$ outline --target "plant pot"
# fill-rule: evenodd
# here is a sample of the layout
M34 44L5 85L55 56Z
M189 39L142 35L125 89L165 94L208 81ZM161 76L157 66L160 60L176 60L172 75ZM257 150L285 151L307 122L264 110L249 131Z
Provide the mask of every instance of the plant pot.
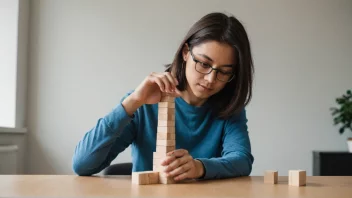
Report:
M349 152L352 153L352 138L348 138L347 140L348 148Z

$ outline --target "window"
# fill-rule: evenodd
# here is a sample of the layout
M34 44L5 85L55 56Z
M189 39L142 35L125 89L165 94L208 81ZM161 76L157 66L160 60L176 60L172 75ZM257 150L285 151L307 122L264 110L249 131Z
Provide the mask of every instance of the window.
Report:
M0 3L0 126L7 127L15 127L16 107L16 81L17 63L17 59L18 19L18 0L1 0Z

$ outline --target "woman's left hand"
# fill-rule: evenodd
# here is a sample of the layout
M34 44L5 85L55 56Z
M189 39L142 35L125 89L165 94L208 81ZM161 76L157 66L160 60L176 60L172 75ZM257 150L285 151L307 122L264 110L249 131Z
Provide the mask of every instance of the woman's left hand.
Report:
M162 166L165 166L164 172L166 173L166 176L175 178L173 179L177 181L178 181L186 179L196 179L201 177L204 173L204 167L202 163L198 160L193 159L193 157L189 154L187 150L183 149L179 149L168 153L164 160L161 163Z

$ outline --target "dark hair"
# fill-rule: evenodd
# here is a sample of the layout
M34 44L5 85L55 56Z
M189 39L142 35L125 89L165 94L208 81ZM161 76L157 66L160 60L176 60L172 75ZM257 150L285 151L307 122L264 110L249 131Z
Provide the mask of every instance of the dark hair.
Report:
M172 63L168 65L166 71L174 73L180 84L176 87L181 91L186 89L187 82L185 73L185 69L182 65L183 61L182 51L186 44L188 44L190 49L198 45L208 41L217 41L221 43L225 43L233 47L235 52L236 62L234 69L235 76L233 80L227 83L223 89L209 98L208 101L212 107L215 114L220 118L227 118L232 115L240 113L246 105L250 102L252 95L252 85L254 70L249 39L245 30L240 21L233 16L228 16L222 13L211 13L204 16L191 27L178 49Z

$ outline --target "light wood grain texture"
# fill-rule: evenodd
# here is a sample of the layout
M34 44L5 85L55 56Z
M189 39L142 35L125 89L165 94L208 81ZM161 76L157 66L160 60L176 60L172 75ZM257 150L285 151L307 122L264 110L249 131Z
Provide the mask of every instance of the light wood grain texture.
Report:
M300 187L288 186L288 176L279 176L278 185L268 185L263 183L263 176L242 177L229 179L197 181L192 180L180 182L176 184L164 185L159 184L153 185L137 185L131 184L131 176L99 176L83 177L72 175L0 175L0 197L69 197L73 198L80 197L139 197L146 198L155 197L159 198L164 197L185 197L190 198L207 197L226 198L231 197L236 198L243 197L260 198L267 197L290 198L310 198L314 197L325 198L351 198L352 190L352 176L308 176L306 186Z
M141 185L158 184L159 182L159 172L153 171L143 171L141 172L132 172L132 183L135 184Z
M158 126L173 127L175 127L175 120L158 120Z
M265 170L264 179L264 183L273 184L277 184L278 180L278 171L274 170L267 170L266 172Z
M162 114L173 115L175 114L175 108L158 108L158 114Z
M156 152L161 153L167 153L171 151L174 151L175 150L175 146L161 146L157 145L156 148Z
M157 132L157 140L174 140L176 139L176 135L175 132L171 132L167 133L163 132L159 132L158 134Z
M302 170L289 170L289 185L294 186L305 186L306 184L306 171Z
M171 120L175 120L175 115L170 113L168 114L158 114L158 120L169 120L170 121Z
M173 178L164 176L163 174L159 174L159 182L162 184L175 184L176 182Z
M168 127L162 126L158 126L157 129L157 133L175 133L175 127Z
M165 146L175 146L176 145L176 141L174 140L157 140L156 145Z
M158 105L159 108L175 108L175 103L173 102L159 102Z
M160 165L163 159L164 158L153 158L153 165Z
M162 96L160 102L174 102L175 101L175 97L167 96Z
M166 157L166 153L162 152L164 153L157 152L153 152L153 159L156 158L162 158Z

